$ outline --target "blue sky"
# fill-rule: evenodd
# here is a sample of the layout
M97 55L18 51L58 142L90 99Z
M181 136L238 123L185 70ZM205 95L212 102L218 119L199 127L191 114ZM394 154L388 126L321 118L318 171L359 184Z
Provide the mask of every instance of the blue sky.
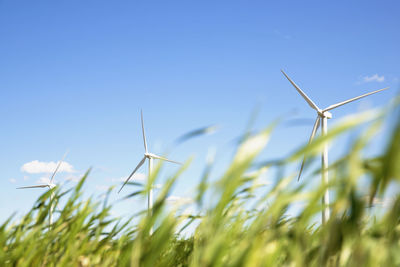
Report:
M0 221L15 211L21 213L31 207L40 190L18 191L14 187L34 184L50 174L21 171L24 164L37 160L42 171L61 158L66 150L71 150L66 160L70 165L56 176L57 183L63 183L68 177L74 179L93 166L93 170L85 189L88 195L98 194L130 173L142 156L143 148L140 130L140 109L143 108L150 149L156 153L172 148L173 141L183 133L199 127L214 124L220 125L220 129L216 134L194 139L171 150L170 157L182 161L195 154L195 160L174 191L175 196L187 197L192 187L198 182L208 150L216 149L218 157L217 164L221 170L230 157L235 138L242 133L254 107L261 107L254 129L261 129L278 116L296 111L294 118L305 118L305 124L294 126L281 125L275 132L264 156L266 160L287 155L306 141L310 133L315 114L282 75L279 69L284 69L321 108L375 89L391 86L391 90L337 109L331 121L364 108L384 106L397 93L399 82L400 4L396 1L282 1L278 2L254 1L111 1L1 1L0 5L0 109L2 129L0 141L1 153L0 202ZM142 202L120 203L115 212L118 216L143 208ZM166 165L164 169L166 175L175 172L176 166ZM346 147L335 146L330 155L338 155ZM376 140L376 150L384 144L383 133ZM146 167L139 171L145 173Z

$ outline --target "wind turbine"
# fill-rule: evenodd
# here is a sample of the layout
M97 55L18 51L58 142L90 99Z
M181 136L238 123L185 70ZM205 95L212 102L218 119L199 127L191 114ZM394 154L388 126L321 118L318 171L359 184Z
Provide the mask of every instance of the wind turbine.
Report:
M178 162L148 152L146 137L145 133L143 117L143 113L141 110L141 121L142 131L144 146L145 151L144 156L142 159L133 171L125 181L118 192L119 193L122 189L128 182L137 170L145 163L146 159L148 159L149 166L148 171L148 177L152 176L151 175L153 163L153 159L158 159L177 164L181 164L182 163ZM151 186L148 196L148 212L150 215L153 205L153 189Z
M48 187L49 189L50 190L56 186L53 182L54 177L62 163L68 153L68 151L67 151L57 165L55 170L53 173L49 182L45 184L39 185L27 186L23 187L19 187L16 189L21 189L40 188L44 188ZM53 221L53 208L54 207L50 206L49 217L49 224L52 225ZM50 198L50 205L51 205L54 195L55 194L51 193Z
M379 92L388 89L388 87L358 96L335 104L331 105L324 109L320 109L290 78L282 69L281 71L284 75L306 101L310 107L317 111L317 117L313 127L311 135L308 143L311 143L321 123L322 135L326 135L328 130L327 120L332 118L332 114L328 111L359 99ZM329 181L328 170L328 150L327 141L324 144L322 155L322 182L327 185ZM324 208L322 212L322 224L329 220L330 215L329 202L330 204L329 195L329 191L330 190L326 189L322 201ZM305 157L304 156L301 166L298 177L299 181L304 165L305 161Z

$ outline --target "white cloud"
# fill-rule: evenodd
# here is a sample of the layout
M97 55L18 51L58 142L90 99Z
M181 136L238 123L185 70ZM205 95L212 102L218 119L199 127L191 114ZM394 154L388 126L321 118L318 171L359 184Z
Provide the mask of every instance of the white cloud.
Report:
M362 77L362 81L365 83L372 82L382 82L386 79L385 78L382 74L382 76L377 75L379 74L375 74L371 76L366 76Z
M21 168L21 172L26 172L31 174L44 173L53 173L58 163L53 161L49 162L41 162L37 160L35 160L24 164ZM63 161L60 166L58 172L65 172L70 173L74 172L73 166L67 162Z
M16 183L18 181L16 179L12 178L8 180L12 183Z
M27 175L23 176L23 180L26 181L29 179L29 176L25 176Z

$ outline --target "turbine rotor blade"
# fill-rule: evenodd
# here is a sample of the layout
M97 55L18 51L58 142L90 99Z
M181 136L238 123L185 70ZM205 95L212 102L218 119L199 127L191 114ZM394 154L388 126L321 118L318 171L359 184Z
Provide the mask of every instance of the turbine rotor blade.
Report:
M153 154L151 154L151 157L157 159L162 160L173 163L177 164L182 165L182 163L168 159L168 158L163 157Z
M49 186L47 185L36 185L32 186L28 186L15 188L17 189L21 189L36 188L44 188Z
M381 89L371 92L367 93L357 97L341 102L330 106L324 109L323 111L326 111L331 110L340 106L344 105L348 103L359 99L365 97L379 92L385 90L389 88L390 87L386 87L386 88Z
M143 113L141 109L141 120L142 132L144 144L145 151L146 153L148 152L146 139L144 126Z
M295 88L302 96L306 101L309 105L310 107L318 111L320 110L316 104L299 88L283 70L280 71L284 74L284 75Z
M63 156L61 160L61 162L60 160L54 172L51 177L50 182L51 184L53 180L55 175L57 172L63 161L67 155L68 153L68 149Z
M317 118L314 124L312 132L310 138L308 142L308 144L310 144L315 136L316 133L319 127L320 123L320 116L317 116ZM304 155L302 162L298 177L297 181L298 180L299 181L301 175L303 170L306 158Z
M123 184L118 192L119 194L122 189L127 183L137 170L144 164L146 157L143 157L143 158L136 167L133 171L125 181L124 184Z

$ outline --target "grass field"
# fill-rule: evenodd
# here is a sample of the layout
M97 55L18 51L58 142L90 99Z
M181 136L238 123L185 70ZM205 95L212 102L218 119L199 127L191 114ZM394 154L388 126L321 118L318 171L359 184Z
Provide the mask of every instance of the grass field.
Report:
M184 214L166 207L166 199L173 185L190 163L186 162L176 174L170 177L157 196L152 215L139 214L127 221L111 217L110 212L113 206L82 197L82 187L89 172L85 175L77 186L69 190L56 188L40 196L30 211L19 220L11 218L0 227L0 266L210 266L400 266L399 224L400 212L400 194L391 200L384 199L389 187L398 186L400 175L400 121L396 104L382 110L365 112L345 119L330 131L327 136L317 138L311 145L302 147L285 159L267 162L259 156L264 149L268 149L268 140L275 124L253 135L247 136L240 143L230 165L222 176L215 180L210 177L212 164L205 166L194 203L199 211L195 214ZM321 145L363 124L364 129L349 147L346 155L330 165L331 218L324 226L318 222L322 208L321 199L327 185L309 186L312 181L319 178L319 170L297 182L296 172L287 174L288 165L301 160L304 154L319 161ZM391 124L391 132L386 138L387 144L381 155L373 158L364 157L363 152L388 117ZM263 188L258 179L262 173L270 169L275 169L274 184L268 190ZM48 225L49 202L52 191L55 195L52 201L59 211L52 225ZM159 167L157 166L145 189L134 193L130 197L145 193L157 179ZM298 215L290 216L287 210L297 204ZM216 202L204 204L206 195L212 195ZM179 234L189 226L195 230L183 235ZM361 180L367 190L362 192L359 186ZM150 237L149 230L154 224L155 232ZM113 188L109 193L116 193Z

